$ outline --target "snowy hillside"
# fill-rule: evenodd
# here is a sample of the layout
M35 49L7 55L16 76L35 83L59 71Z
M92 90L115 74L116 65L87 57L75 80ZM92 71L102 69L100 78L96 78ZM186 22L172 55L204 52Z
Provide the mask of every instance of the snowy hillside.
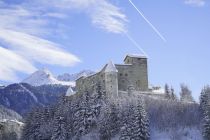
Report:
M15 119L16 120L3 119L5 120L0 120L0 139L3 140L19 140L21 136L22 130L22 129L24 125L23 123Z
M22 120L22 118L19 114L14 111L4 107L5 106L0 105L0 121L2 122L4 120L20 120L18 121Z
M46 69L41 69L43 70L39 70L30 75L29 77L22 81L22 83L27 83L33 86L49 85L64 85L75 86L75 82L73 81L61 81L57 80L54 76L50 71Z
M0 140L14 140L20 138L21 130L23 126L23 123L20 121L22 121L22 117L17 113L12 110L9 109L4 107L1 104L0 107Z
M91 75L95 73L96 72L94 72L90 70L84 70L80 72L79 73L71 74L66 73L62 75L57 76L57 79L61 81L74 81L79 78L83 76L86 76L84 77Z
M27 119L28 121L24 130L24 138L27 139L29 134L34 137L38 136L43 139L63 139L98 140L126 140L130 139L137 140L141 139L147 140L151 139L152 140L203 140L200 125L201 127L201 120L200 116L199 105L195 103L193 104L183 103L175 99L171 100L166 99L164 96L157 98L152 98L143 94L135 93L129 95L127 94L120 93L118 98L107 98L106 92L102 92L99 85L96 92L91 93L87 92L75 95L65 97L60 99L58 103L52 106L38 109L33 112ZM29 129L34 128L42 128L35 131ZM50 116L47 114L53 114Z

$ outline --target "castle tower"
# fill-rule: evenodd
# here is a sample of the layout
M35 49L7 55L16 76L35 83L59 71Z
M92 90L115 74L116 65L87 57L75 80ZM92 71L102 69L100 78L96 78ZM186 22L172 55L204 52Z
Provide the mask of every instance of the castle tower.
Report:
M147 91L148 89L148 71L147 62L147 58L146 56L138 55L127 55L124 60L124 63L127 64L131 64L132 66L132 82L135 89L142 91Z
M107 65L105 69L105 88L108 95L112 97L117 97L118 95L118 71L115 66L112 62L111 60Z

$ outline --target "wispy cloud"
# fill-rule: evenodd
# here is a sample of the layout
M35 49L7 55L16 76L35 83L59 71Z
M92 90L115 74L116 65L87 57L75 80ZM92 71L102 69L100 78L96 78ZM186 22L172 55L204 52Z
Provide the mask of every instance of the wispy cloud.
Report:
M127 20L126 16L125 15L121 13L119 8L114 6L106 1L101 0L103 1L97 2L95 6L91 12L92 23L105 30L109 32L118 33L125 33L126 31L125 23Z
M77 57L71 54L64 51L65 50L60 49L58 44L42 39L38 37L34 36L24 33L9 30L1 29L0 29L0 40L2 43L7 45L9 49L18 54L31 61L36 62L47 64L65 66L71 66L80 61Z
M62 45L56 43L51 40L47 40L56 30L60 31L61 35L65 34L65 29L63 28L68 26L62 21L68 20L69 16L69 13L77 11L82 12L89 16L92 24L98 28L102 29L105 31L113 33L126 33L126 27L125 25L127 21L126 16L121 12L119 8L115 6L106 0L39 0L24 1L17 4L13 4L0 1L0 46L1 44L0 53L1 57L0 62L0 80L12 80L17 79L16 72L20 72L27 73L34 71L37 63L64 66L71 66L80 61L78 57L62 49ZM56 21L56 25L52 24ZM24 69L21 67L24 66Z
M16 75L16 73L17 71L25 73L30 73L36 70L36 69L31 63L21 56L11 51L0 46L0 54L1 58L0 63L0 78L1 80L10 81L15 81L19 78Z
M120 8L117 7L112 4L106 0L58 0L36 0L34 4L38 4L43 3L41 4L46 10L46 7L53 7L63 14L64 15L68 16L68 10L78 10L78 11L86 13L90 18L92 23L97 27L98 27L108 32L117 33L122 33L126 32L126 24L127 20L126 15L121 12Z
M205 0L185 0L185 4L193 6L201 7L205 5Z

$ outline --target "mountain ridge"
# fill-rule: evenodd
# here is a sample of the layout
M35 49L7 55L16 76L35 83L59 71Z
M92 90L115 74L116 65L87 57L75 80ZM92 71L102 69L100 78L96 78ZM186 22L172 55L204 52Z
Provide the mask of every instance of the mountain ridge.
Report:
M89 70L84 70L80 72L72 74L65 73L57 76L54 76L48 69L44 68L36 71L23 80L22 81L21 83L25 83L29 84L33 86L50 85L65 85L73 87L75 87L76 83L75 84L76 79L80 78L82 76L88 76L94 73L93 71Z

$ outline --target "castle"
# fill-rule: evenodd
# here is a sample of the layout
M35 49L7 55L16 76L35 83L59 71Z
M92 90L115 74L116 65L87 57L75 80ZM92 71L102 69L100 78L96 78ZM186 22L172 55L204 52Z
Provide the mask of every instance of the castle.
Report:
M107 94L114 96L118 96L118 91L127 91L131 88L136 91L148 91L148 74L147 61L147 57L139 55L126 55L125 59L124 60L124 64L113 64L112 61L111 61L102 68L102 70L97 73L94 74L87 77L80 77L80 78L76 80L76 88L79 93L81 93L87 91L92 92L97 88L97 84L101 85L102 90L105 90Z

